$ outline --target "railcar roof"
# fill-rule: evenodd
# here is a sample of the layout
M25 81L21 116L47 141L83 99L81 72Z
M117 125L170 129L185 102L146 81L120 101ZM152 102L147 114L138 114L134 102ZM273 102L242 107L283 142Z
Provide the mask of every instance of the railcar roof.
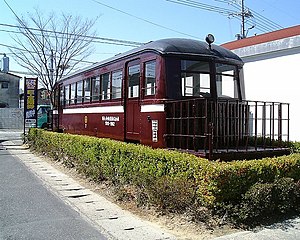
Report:
M200 41L190 39L174 38L167 39L163 39L150 42L128 51L117 55L113 57L108 59L92 65L84 69L75 72L61 79L62 80L70 77L87 71L92 70L100 66L115 62L115 61L130 57L145 52L155 52L161 55L185 55L205 57L214 58L218 58L226 60L236 61L237 63L242 64L242 60L235 54L231 51L223 47L213 44L210 50L208 43Z

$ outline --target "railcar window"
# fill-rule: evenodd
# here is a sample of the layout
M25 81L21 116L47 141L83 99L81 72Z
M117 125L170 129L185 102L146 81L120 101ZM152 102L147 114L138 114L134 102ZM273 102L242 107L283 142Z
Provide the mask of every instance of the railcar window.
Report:
M147 96L151 95L155 95L156 87L156 70L155 72L156 66L156 61L152 61L145 64L145 86L146 90L145 95Z
M65 96L64 93L64 88L63 87L59 87L59 91L58 89L59 93L58 92L59 96L59 102L60 106L64 106L65 101L64 96ZM57 106L58 108L58 105Z
M91 78L92 84L92 101L99 101L100 97L100 77L93 77Z
M236 66L218 63L216 63L216 81L217 93L218 97L238 98L238 85L237 78L238 80L237 73L237 68Z
M70 100L70 104L75 104L76 92L76 83L72 83L71 86L71 93Z
M68 86L65 86L65 95L64 93L65 98L64 96L65 101L65 105L70 105L70 85L66 85Z
M135 66L130 66L128 72L128 98L132 98L139 97L140 81L140 65L133 65Z
M91 96L91 78L88 78L84 80L84 102L90 102ZM99 91L98 94L99 96Z
M182 96L198 96L209 97L210 95L210 69L209 64L208 62L189 60L182 60L181 63L181 68L182 90Z
M9 85L9 83L7 82L2 82L1 86L3 90L4 89L8 89Z
M82 80L78 82L77 83L77 90L76 99L76 103L82 103L83 97L83 82Z
M106 73L106 74L101 75L101 97L102 95L101 99L104 100L110 99L110 73Z
M116 71L112 73L112 99L114 99L121 98L122 86L122 70L118 70L120 71Z

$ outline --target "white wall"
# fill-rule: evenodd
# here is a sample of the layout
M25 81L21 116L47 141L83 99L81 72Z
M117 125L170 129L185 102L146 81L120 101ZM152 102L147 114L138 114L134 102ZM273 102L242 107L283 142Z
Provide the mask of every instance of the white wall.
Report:
M279 102L285 102L290 103L290 140L295 141L300 141L300 54L293 54L295 55L290 55L252 62L245 63L244 69L246 96L246 100L257 100Z

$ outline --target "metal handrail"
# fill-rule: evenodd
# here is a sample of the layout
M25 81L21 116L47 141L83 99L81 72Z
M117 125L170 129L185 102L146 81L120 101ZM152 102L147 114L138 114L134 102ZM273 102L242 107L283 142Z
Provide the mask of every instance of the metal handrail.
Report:
M256 101L251 101L245 100L241 101L234 99L223 99L215 100L199 98L193 99L173 101L166 102L166 119L168 128L165 136L167 147L187 150L200 151L211 154L216 152L247 151L260 151L284 147L284 142L289 141L289 104L287 103Z

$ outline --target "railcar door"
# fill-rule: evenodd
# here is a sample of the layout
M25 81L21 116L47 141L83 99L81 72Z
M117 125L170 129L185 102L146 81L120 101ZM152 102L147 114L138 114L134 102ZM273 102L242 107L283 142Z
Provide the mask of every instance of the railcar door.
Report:
M140 130L141 132L140 125L141 127L140 120L140 79L141 73L140 66L140 62L138 59L127 64L125 87L126 94L125 95L125 139L129 141L140 142Z

